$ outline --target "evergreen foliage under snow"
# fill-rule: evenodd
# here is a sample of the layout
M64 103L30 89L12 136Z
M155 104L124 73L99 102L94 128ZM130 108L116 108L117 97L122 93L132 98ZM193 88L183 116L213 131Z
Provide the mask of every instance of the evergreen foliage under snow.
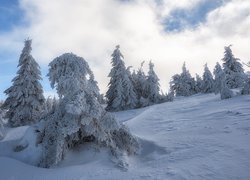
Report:
M103 98L100 93L100 90L97 84L98 84L96 80L95 79L94 75L90 68L88 68L88 76L89 74L88 81L88 87L89 85L90 89L93 89L94 96L95 96L100 103L104 102L103 101Z
M144 104L140 101L143 99L147 97L146 90L145 91L146 87L146 84L147 78L143 70L143 68L144 60L141 64L141 65L137 72L134 71L132 74L132 78L134 87L137 97L139 101L139 107L142 107L143 105Z
M58 103L58 100L54 97L55 98L48 97L45 101L44 107L45 105L44 110L44 115L46 115L52 111L54 111Z
M201 93L202 91L203 85L203 81L201 77L197 74L196 73L195 87L195 92L197 93Z
M5 134L4 129L4 112L5 114L4 110L1 109L1 104L0 106L0 140L4 138Z
M182 73L180 74L181 75L177 74L173 76L171 81L170 84L171 91L173 91L174 92L176 96L189 96L194 94L195 92L195 81L194 79L186 68L186 66L184 62L182 69Z
M146 81L146 86L145 88L146 92L146 96L151 104L155 104L160 102L160 100L161 96L159 92L160 92L160 88L159 79L154 70L154 65L150 60L149 64L149 68L148 75Z
M66 53L54 59L49 65L50 67L48 76L51 82L51 86L56 88L60 98L55 110L44 117L44 130L41 131L40 140L42 144L42 158L39 165L43 167L50 167L54 166L63 159L67 149L71 149L79 144L83 144L87 142L93 142L99 147L104 146L110 148L112 154L119 159L118 163L126 166L126 163L119 158L124 154L133 154L137 152L139 145L136 138L132 136L127 128L117 122L115 118L110 113L106 112L96 98L95 90L88 80L87 75L91 72L87 62L82 58L70 53Z
M225 72L226 76L226 82L229 88L235 88L242 87L244 83L246 76L244 72L244 70L241 63L240 63L238 58L235 58L230 47L231 47L231 45L223 48L225 49L223 60L222 58L223 64L223 71Z
M224 99L228 99L233 97L233 91L229 89L231 88L228 87L228 84L226 82L226 75L224 75L223 77L222 75L221 84L220 96L222 100Z
M169 91L165 96L161 96L163 97L163 101L162 99L161 102L172 102L174 99L174 92L170 90Z
M221 89L222 89L221 84L222 84L221 82L225 79L224 75L225 77L225 74L222 69L219 63L217 62L213 72L214 76L214 93L216 94L220 93Z
M250 93L250 77L247 77L245 80L244 85L241 91L241 94L244 95L249 95Z
M26 40L25 45L20 56L18 65L19 69L16 77L11 81L13 82L12 86L5 91L6 95L8 96L3 105L3 106L7 111L6 116L9 120L9 124L12 126L20 126L24 125L31 124L38 120L41 114L44 101L45 101L41 84L40 84L39 80L41 80L41 74L39 66L31 54L31 50L32 50L31 46L32 40Z
M109 88L106 94L107 101L107 105L106 109L109 111L117 111L121 110L132 109L136 107L137 105L137 98L129 72L126 68L123 59L123 55L121 54L119 45L117 45L116 48L112 54L112 61L111 59L112 67L111 71L109 74L110 80L109 84Z
M203 93L210 93L214 92L214 80L212 74L209 69L206 63L204 67L203 80L203 85L202 89Z

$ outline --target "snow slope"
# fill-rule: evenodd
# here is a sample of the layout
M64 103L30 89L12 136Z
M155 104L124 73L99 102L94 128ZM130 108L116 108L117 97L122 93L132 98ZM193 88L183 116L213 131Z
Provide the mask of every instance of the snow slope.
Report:
M180 180L185 179L191 180L206 179L221 179L225 180L232 179L250 179L250 96L240 96L230 99L221 101L219 97L212 94L206 95L198 95L182 98L177 98L174 102L161 104L139 109L114 113L118 119L128 125L133 134L137 135L140 140L142 148L139 156L128 157L129 167L127 171L121 170L112 163L108 151L104 149L98 150L90 144L79 147L68 153L64 161L60 163L59 167L52 169L44 169L32 166L28 159L36 159L39 153L26 153L26 158L24 152L10 152L14 145L23 135L28 127L22 127L8 130L6 138L0 141L0 179L8 180L9 179L63 179L67 180L80 179L166 179Z

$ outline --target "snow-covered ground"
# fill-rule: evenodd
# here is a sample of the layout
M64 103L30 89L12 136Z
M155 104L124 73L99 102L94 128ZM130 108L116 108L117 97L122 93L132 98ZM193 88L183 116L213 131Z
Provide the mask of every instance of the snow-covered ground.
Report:
M24 133L26 133L27 127L22 127L11 129L7 129L7 136L0 143L0 179L6 180L23 179L39 179L43 180L48 179L58 180L91 179L171 179L183 180L182 179L192 180L209 179L213 180L221 179L225 180L234 179L250 180L250 96L241 96L226 100L221 101L219 97L212 94L208 94L176 99L171 103L166 103L140 109L114 113L116 117L121 121L128 125L131 130L140 140L142 148L139 156L128 157L129 167L127 171L122 170L114 165L110 159L109 153L106 149L98 150L90 144L87 144L69 152L57 168L51 169L44 169L33 166L32 162L36 161L36 154L33 149L27 150L23 152L12 152L13 145L21 139Z

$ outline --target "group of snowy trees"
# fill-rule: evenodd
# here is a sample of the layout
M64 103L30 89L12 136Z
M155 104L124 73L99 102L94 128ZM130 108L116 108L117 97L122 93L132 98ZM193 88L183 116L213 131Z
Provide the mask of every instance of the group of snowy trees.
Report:
M39 81L41 80L41 74L39 66L31 54L31 40L26 40L21 54L19 60L17 75L12 81L12 86L5 91L7 98L1 106L0 111L0 139L4 136L3 123L4 119L8 120L8 124L13 127L33 124L37 123L39 126L37 137L37 142L42 148L42 154L39 166L46 167L50 167L55 165L63 159L67 150L81 144L89 142L93 143L100 147L103 146L109 148L113 156L117 157L119 165L124 167L126 164L122 158L125 154L135 154L139 148L139 144L137 140L124 125L120 124L108 111L117 111L137 108L168 101L172 101L174 96L188 96L198 93L210 93L221 94L221 100L232 97L232 88L241 88L241 94L250 94L250 80L246 75L239 59L235 58L230 47L225 47L225 54L223 60L223 67L217 62L212 75L206 63L204 67L204 72L202 77L196 74L196 78L193 78L187 69L184 62L181 74L174 75L170 83L170 92L165 95L160 93L160 88L159 79L154 70L154 65L150 60L148 74L146 75L143 70L143 61L137 71L130 72L130 67L125 67L124 58L118 45L111 56L111 60L112 68L109 74L110 79L109 88L106 94L107 102L106 111L101 104L105 102L102 94L100 94L98 86L93 74L87 62L83 58L71 53L66 53L54 59L49 65L49 71L48 75L52 88L56 88L59 99L48 98L44 99L42 87Z
M124 167L127 163L121 158L126 154L135 154L139 148L139 144L137 140L124 125L120 124L113 116L104 109L100 102L103 102L103 96L99 94L99 89L95 80L94 75L86 61L82 58L71 53L64 54L54 59L49 65L49 78L52 88L56 88L59 98L60 99L44 98L41 84L39 82L41 75L38 64L31 55L31 40L26 40L25 45L20 56L19 60L17 76L12 81L12 86L5 91L7 98L1 107L0 116L0 139L4 135L2 130L3 124L3 118L7 119L9 125L13 127L26 125L37 124L37 141L42 149L42 154L39 166L46 167L50 167L55 165L62 160L67 150L79 144L90 142L94 143L101 147L105 146L111 150L112 155L118 159L118 165ZM119 60L119 53L114 53L113 59L118 66L126 70L121 73L127 73L127 76L121 78L121 82L130 82L130 75L125 67ZM130 103L125 97L126 107L131 108ZM129 89L134 86L128 83L126 89L131 93ZM126 84L120 84L122 87Z
M154 70L154 65L150 60L149 66L149 70L148 75L145 75L142 68L144 61L141 66L137 72L135 70L131 75L130 67L126 67L124 62L124 58L120 50L120 46L118 45L111 56L112 56L111 65L112 63L112 68L109 74L110 80L109 84L109 88L106 95L107 101L107 105L106 109L109 111L117 111L131 109L151 105L156 103L163 102L163 95L160 95L160 90L159 79L156 74Z
M223 67L217 62L213 72L214 76L213 76L206 63L204 67L204 72L202 78L196 73L196 80L191 76L184 63L181 74L177 74L173 76L170 82L170 89L174 92L176 96L188 96L192 95L196 93L210 93L214 92L216 94L220 93L221 99L225 99L230 98L233 96L232 88L241 88L241 94L250 94L250 90L249 89L250 85L250 81L247 77L245 73L241 63L240 63L238 58L235 58L230 47L232 46L226 46L225 49L224 56L222 60L223 62Z

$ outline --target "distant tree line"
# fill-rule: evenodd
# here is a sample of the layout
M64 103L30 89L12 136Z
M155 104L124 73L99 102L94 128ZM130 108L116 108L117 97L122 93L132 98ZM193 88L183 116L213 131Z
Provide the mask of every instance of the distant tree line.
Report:
M222 66L217 62L215 66L212 74L206 63L204 66L204 72L201 78L197 73L195 78L193 78L187 69L185 63L183 65L181 74L176 74L171 78L170 87L171 91L174 92L175 96L189 96L198 93L213 93L217 94L220 93L221 99L231 98L233 95L232 89L236 88L240 88L240 94L244 95L245 94L249 94L250 88L249 90L250 84L249 79L247 75L244 71L243 66L238 58L235 58L231 50L231 46L227 46L225 49L224 56L222 59Z

